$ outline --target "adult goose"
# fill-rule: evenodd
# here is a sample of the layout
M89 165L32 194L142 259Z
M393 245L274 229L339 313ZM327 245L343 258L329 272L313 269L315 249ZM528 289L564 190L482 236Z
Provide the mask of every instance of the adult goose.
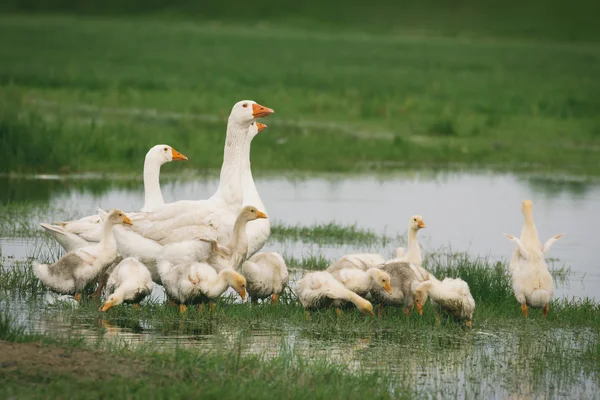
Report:
M528 307L542 308L544 317L549 314L549 304L553 295L553 280L544 258L544 254L549 251L553 244L565 234L554 235L543 246L540 241L533 217L533 205L530 199L522 202L522 212L524 220L520 238L505 234L508 239L514 242L516 246L510 262L510 269L515 297L521 305L521 310L524 316L528 318Z
M55 240L67 251L87 246L100 241L103 235L102 222L100 215L93 215L76 220L65 222L58 222L51 224L41 223L41 226L52 235ZM168 145L161 144L153 147L148 151L145 157L143 172L144 188L144 204L141 210L145 212L154 210L164 205L164 201L161 190L159 178L161 166L166 163L178 160L187 160L187 157Z
M243 160L248 150L247 139L250 127L256 118L272 115L273 111L252 101L242 101L234 104L228 120L223 162L218 189L212 197L206 200L194 201L181 201L167 204L159 210L136 216L133 229L120 229L115 232L120 253L125 255L143 257L144 261L164 259L175 263L186 257L190 261L204 261L210 254L212 246L208 243L200 244L197 238L207 238L216 240L220 243L226 243L231 236L235 220L242 207L243 199L243 191L241 175ZM181 245L176 260L170 259L163 254L163 246L170 244Z

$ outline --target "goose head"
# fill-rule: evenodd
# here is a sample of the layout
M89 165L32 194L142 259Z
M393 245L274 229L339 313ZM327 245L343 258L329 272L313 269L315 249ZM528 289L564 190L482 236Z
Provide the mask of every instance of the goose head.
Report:
M157 163L158 165L162 165L168 162L179 160L187 160L187 157L180 153L169 145L160 144L151 148L146 155L145 160Z
M388 273L378 268L369 268L368 272L371 278L375 284L381 287L385 290L390 294L392 294L391 279Z
M257 118L265 117L274 113L273 109L263 106L251 100L243 100L236 103L233 107L229 116L229 120L237 123L241 125L246 125L251 123Z
M259 133L266 128L267 128L267 125L259 122L252 122L249 128L248 134L250 138L251 139L252 139Z
M413 301L418 311L419 315L422 315L422 309L428 298L428 294L430 290L432 285L432 281L425 281L418 284L413 294Z
M225 278L227 282L234 290L240 294L243 301L246 296L246 284L247 286L246 278L242 275L231 269L228 269L221 272Z
M100 311L104 312L113 307L118 305L122 303L124 299L123 295L119 295L118 293L112 293L107 299L104 304L99 310Z
M522 203L522 214L527 217L531 215L533 210L533 204L531 200L524 200Z
M365 299L360 298L356 303L356 305L359 310L360 311L365 314L370 314L368 315L374 316L373 308L372 303Z
M409 223L410 229L414 231L418 231L419 229L426 228L426 224L424 222L421 215L413 215L410 219Z
M264 213L253 206L247 206L242 209L238 218L242 220L248 222L261 218L265 219L269 217Z
M105 220L114 225L123 224L128 225L132 225L133 223L132 222L126 214L122 210L118 209L112 209L107 215Z

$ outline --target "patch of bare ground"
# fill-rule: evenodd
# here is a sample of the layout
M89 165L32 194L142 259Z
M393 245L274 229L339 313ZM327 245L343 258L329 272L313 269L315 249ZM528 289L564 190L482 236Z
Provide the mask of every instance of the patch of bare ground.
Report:
M41 383L58 375L75 377L82 379L99 380L116 377L131 378L144 376L147 372L145 366L138 360L129 359L100 352L70 347L59 347L37 343L20 343L0 341L0 381L4 378L19 378L20 380Z

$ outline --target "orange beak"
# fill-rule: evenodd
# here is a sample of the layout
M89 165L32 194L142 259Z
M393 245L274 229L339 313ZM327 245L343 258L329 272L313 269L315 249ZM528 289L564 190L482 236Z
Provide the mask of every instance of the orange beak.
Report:
M384 287L385 290L390 294L392 294L392 289L390 283L387 283Z
M420 305L416 305L418 313L422 316L423 311L422 310L422 306Z
M133 225L133 224L129 217L125 215L123 217L123 224L129 225Z
M172 159L173 161L178 160L188 160L188 158L174 149L172 147Z
M262 218L266 219L269 217L266 214L260 211L257 211L257 218Z
M242 289L239 293L243 301L244 299L245 301L246 293L245 289Z
M274 113L274 110L270 108L254 103L253 105L252 103L253 112L253 116L254 118L258 118L265 117Z
M426 228L426 225L423 220L419 220L418 223L418 227L421 228Z
M103 312L107 311L109 309L113 306L113 304L109 302L106 302L99 310Z
M256 124L258 129L258 132L260 132L266 128L267 128L267 125L262 123L257 122Z

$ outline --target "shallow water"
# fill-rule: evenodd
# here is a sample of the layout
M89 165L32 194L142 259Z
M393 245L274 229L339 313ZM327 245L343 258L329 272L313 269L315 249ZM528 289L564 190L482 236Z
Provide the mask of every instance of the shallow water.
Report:
M558 260L551 264L554 268L569 267L570 273L565 282L557 282L555 297L600 297L600 266L594 251L597 241L595 222L600 220L600 182L562 178L557 180L538 176L523 176L508 174L424 171L381 175L285 177L267 176L257 179L257 185L271 220L288 224L308 225L335 221L344 225L352 224L392 236L405 233L409 217L414 214L421 214L428 227L419 232L420 241L425 253L449 247L454 251L466 251L473 255L489 256L494 259L509 258L514 245L502 236L504 232L519 235L522 224L520 205L523 199L533 199L535 220L542 241L558 233L566 232L565 237L554 245L549 256ZM0 178L0 185L7 189L0 198L1 203L27 202L32 226L43 220L62 220L94 213L97 206L107 209L115 207L136 211L143 203L143 192L139 181L124 178L108 180L95 177L65 180L52 176L45 176L40 179L18 179ZM216 189L219 179L210 175L190 177L165 177L162 184L165 201L208 198ZM270 241L265 248L296 256L322 253L329 258L336 258L348 253L368 250L389 256L396 243L384 249L353 245L331 246L289 242L281 243ZM0 239L3 255L23 258L33 252L31 242L5 237Z
M92 343L100 338L163 349L182 346L206 351L217 349L239 349L240 354L260 354L269 358L288 351L308 359L326 359L353 369L390 371L415 391L425 396L505 398L539 398L551 393L557 397L594 397L600 389L597 374L571 362L597 343L597 333L582 329L539 331L535 324L489 330L484 326L477 326L471 331L437 331L432 335L428 326L419 331L418 341L405 335L416 335L401 324L397 329L348 332L313 330L311 324L271 323L263 319L250 326L223 324L216 321L191 329L181 319L150 322L141 318L109 319L105 314L82 315L76 311L66 312L64 308L71 300L48 294L31 298L13 298L5 303L0 297L0 309L5 309L30 331L62 336L83 336ZM418 234L425 253L445 247L493 258L509 258L513 246L502 236L503 232L519 235L522 222L520 204L523 199L532 198L537 226L542 240L561 232L568 234L552 248L551 256L557 258L554 267L565 265L572 269L565 282L557 281L556 297L600 297L600 271L593 255L595 240L593 225L600 217L600 181L552 180L508 174L413 172L387 175L288 177L266 176L258 179L257 184L270 217L279 223L306 225L336 221L343 225L353 224L390 236L405 233L409 215L420 213L428 226ZM8 189L0 194L0 203L25 203L27 215L10 216L37 227L37 222L67 219L92 214L96 207L135 210L144 202L141 182L128 179L108 180L95 177L68 181L52 177L41 179L0 179L0 186ZM354 244L337 245L286 241L270 241L265 248L296 256L322 253L331 258L358 251L374 251L389 255L397 242L382 249ZM165 200L208 198L215 190L218 182L215 176L200 177L164 177L162 186ZM0 238L2 257L20 259L48 250L48 240L13 237ZM534 357L537 353L546 354L553 341L560 341L560 350L552 360ZM162 288L156 285L152 297L159 301L165 300ZM294 269L291 281L297 281L303 272Z

